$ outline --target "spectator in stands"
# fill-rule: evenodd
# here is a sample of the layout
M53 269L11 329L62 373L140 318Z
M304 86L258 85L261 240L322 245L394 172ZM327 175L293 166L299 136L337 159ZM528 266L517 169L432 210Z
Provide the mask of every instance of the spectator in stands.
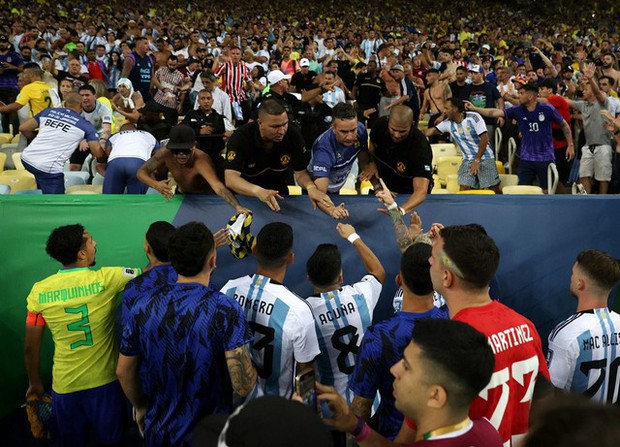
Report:
M486 131L489 127L478 113L465 110L465 105L461 99L454 97L448 102L444 112L446 119L425 131L425 135L430 136L440 133L450 133L453 142L458 145L463 155L463 160L458 172L458 182L461 190L478 189L489 189L498 194L500 181L493 150L490 145L490 134Z
M467 109L489 117L503 117L516 120L522 135L521 150L521 161L519 165L519 184L531 185L536 177L542 189L547 191L547 168L555 159L553 147L551 122L554 121L560 125L564 136L568 143L567 151L572 150L574 145L569 125L553 107L538 101L538 86L528 83L519 89L519 97L520 105L506 110L479 108L466 101L465 103Z
M97 159L104 159L104 153L94 126L81 116L82 108L82 97L77 93L68 93L65 98L65 108L48 108L31 118L20 126L20 132L32 142L23 152L21 157L25 168L35 176L38 188L42 190L44 194L64 194L65 189L63 172L65 164L81 141L86 140L88 149ZM38 133L35 138L35 129L39 129Z
M152 57L148 55L149 47L148 39L144 36L140 36L134 40L135 48L127 57L124 58L123 67L121 75L122 78L127 78L131 81L133 86L136 91L140 92L144 100L147 101L151 99L150 88L153 77L154 64Z
M129 79L125 78L119 78L117 85L118 92L112 99L112 105L114 110L126 118L130 122L137 122L140 117L140 113L139 111L144 105L144 101L140 92L134 91L133 85Z
M0 101L4 104L13 104L19 93L17 86L17 74L22 71L24 62L21 56L18 52L11 50L9 41L6 35L0 33ZM9 133L10 125L13 125L12 132L14 136L18 133L19 123L15 110L6 109L1 111L2 115L2 132Z
M177 192L183 194L217 194L239 213L250 213L248 209L242 206L234 195L218 178L209 155L201 151L195 150L196 140L194 131L191 127L182 124L171 128L169 142L142 165L137 173L137 178L147 186L157 190L168 199L172 198L174 193L167 180L158 180L153 177L154 172L165 167L171 174L177 184Z
M138 130L134 123L126 123L121 128L120 132L113 134L106 143L107 165L104 178L103 189L103 194L145 194L148 187L137 179L136 172L151 156L154 150L159 148L159 142L149 132Z
M250 111L250 104L248 98L247 89L252 88L249 84L251 77L250 71L243 61L241 61L241 51L239 47L235 46L231 46L228 50L228 58L223 64L220 60L221 56L215 60L213 71L222 81L222 89L229 97L234 114L234 119L241 124L245 122L249 119Z
M552 125L552 133L555 156L555 161L558 171L559 177L562 187L558 189L560 193L568 192L566 185L567 185L572 164L571 162L575 156L574 149L569 151L568 143L564 137L560 126L555 121ZM553 79L547 78L540 83L539 90L539 95L540 101L547 101L557 110L567 123L571 123L571 117L568 103L564 97L557 95L557 84Z
M587 64L583 70L585 78L582 80L583 100L568 100L569 106L580 112L583 119L583 128L585 136L585 144L581 149L581 157L579 167L580 182L588 194L592 192L593 179L598 182L598 194L607 194L612 172L612 151L610 139L603 126L602 110L609 110L610 105L606 94L599 89L597 81L594 77L595 73L595 64Z
M190 79L185 77L178 68L178 57L171 55L168 59L166 66L159 68L155 73L153 79L153 84L157 89L154 99L161 107L164 118L169 125L173 126L177 124L179 115L182 110L182 105L185 99L186 91L191 87L191 83Z
M197 148L208 154L215 165L216 171L220 180L224 180L224 160L221 156L221 152L225 146L224 140L225 130L225 124L224 117L213 109L213 98L212 93L206 90L202 90L199 94L198 99L199 109L190 111L186 114L182 124L188 125L195 131L197 143Z

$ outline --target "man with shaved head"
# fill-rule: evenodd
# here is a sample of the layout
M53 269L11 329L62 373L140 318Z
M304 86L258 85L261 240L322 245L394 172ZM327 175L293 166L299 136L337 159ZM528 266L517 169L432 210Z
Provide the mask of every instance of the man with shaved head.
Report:
M360 174L360 180L370 180L375 186L378 182L377 177L381 178L391 191L403 194L412 194L409 198L401 207L401 214L410 213L425 200L427 194L431 187L432 173L431 165L432 161L432 152L429 142L414 124L414 113L410 107L403 105L398 105L391 108L389 116L382 117L373 125L370 135L371 142L369 150L374 160Z

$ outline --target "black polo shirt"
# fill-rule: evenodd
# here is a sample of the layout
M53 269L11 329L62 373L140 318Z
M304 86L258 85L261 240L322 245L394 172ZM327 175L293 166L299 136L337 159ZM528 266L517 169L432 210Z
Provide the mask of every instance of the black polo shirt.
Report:
M308 157L304 153L304 142L300 129L289 125L288 130L282 141L274 144L272 149L267 150L260 136L257 122L251 122L237 128L227 143L226 160L226 168L240 172L243 179L251 183L267 189L277 190L282 194L288 194L287 181L291 176L291 171L301 171L306 169L309 162Z
M361 108L366 109L376 107L381 99L381 93L385 88L385 82L377 76L374 76L368 73L358 75L355 85L357 88L357 100Z
M392 192L413 194L413 179L417 177L430 179L429 192L432 187L432 152L430 144L420 130L413 126L407 138L399 143L394 143L389 133L388 122L389 116L378 118L369 135L374 147L374 157L380 177Z
M223 138L225 130L224 117L214 110L207 116L201 109L188 111L182 123L193 128L196 135L197 147L207 153L212 157L219 156L219 152L224 149L225 145ZM206 135L199 135L200 129L207 126L211 126L213 130L212 134Z
M295 113L301 106L302 102L294 95L286 91L283 95L281 95L271 90L270 89L267 93L263 94L256 106L256 107L252 116L255 121L258 116L258 110L262 102L270 99L274 99L284 107L287 113L289 119L289 123L299 125L296 119Z

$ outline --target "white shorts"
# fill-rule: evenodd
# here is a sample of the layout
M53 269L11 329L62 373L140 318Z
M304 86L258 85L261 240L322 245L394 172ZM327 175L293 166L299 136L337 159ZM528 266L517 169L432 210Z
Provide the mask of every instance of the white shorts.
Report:
M587 145L581 148L582 154L579 169L579 177L593 177L598 181L610 181L612 173L612 149L610 145L601 145L595 146L593 151L590 150L590 146Z

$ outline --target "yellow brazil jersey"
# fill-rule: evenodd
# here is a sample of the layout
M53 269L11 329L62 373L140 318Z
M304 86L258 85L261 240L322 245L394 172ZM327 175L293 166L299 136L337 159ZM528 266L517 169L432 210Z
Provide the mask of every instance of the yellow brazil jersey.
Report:
M141 273L140 269L117 267L104 267L98 270L83 268L60 270L55 274L35 284L27 299L27 308L29 312L42 315L52 335L55 347L53 371L53 389L58 393L64 394L93 388L104 385L116 380L117 345L114 334L115 318L115 309L118 303L115 296L124 289L126 283Z
M19 104L23 106L28 104L30 109L30 116L34 116L44 110L44 109L52 107L52 101L50 93L51 87L46 83L42 81L35 81L22 88L16 101Z

